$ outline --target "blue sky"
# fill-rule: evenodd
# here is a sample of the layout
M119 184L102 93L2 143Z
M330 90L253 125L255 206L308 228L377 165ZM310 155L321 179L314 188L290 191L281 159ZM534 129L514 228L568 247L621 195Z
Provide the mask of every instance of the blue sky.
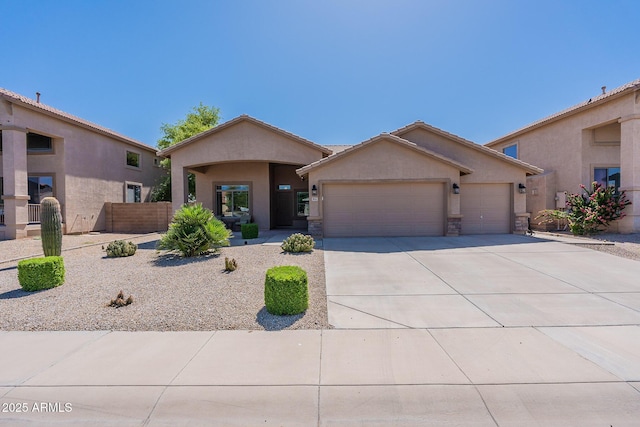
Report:
M42 102L155 146L163 123L174 123L200 102L220 108L224 122L245 113L321 144L353 144L419 120L482 144L527 124L599 94L604 84L610 89L640 78L640 56L638 52L640 6L637 1L499 0L314 0L179 0L0 0L2 49L0 86L33 98L39 90Z

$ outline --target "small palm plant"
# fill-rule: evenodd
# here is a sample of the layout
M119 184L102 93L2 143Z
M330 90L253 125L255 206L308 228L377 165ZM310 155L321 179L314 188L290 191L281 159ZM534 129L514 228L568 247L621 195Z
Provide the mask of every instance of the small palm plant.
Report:
M223 246L229 246L229 240L231 233L221 221L217 220L211 211L205 208L200 204L184 205L176 212L167 232L158 243L157 248L163 250L172 250L180 252L185 257L191 257L203 254L212 249L216 250Z

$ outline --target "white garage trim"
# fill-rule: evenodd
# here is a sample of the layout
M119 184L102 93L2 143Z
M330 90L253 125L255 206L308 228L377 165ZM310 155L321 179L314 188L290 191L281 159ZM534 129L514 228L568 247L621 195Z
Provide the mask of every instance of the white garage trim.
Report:
M321 184L323 229L325 237L392 236L443 236L446 222L447 190L447 182L439 181L393 181L363 181L327 182Z

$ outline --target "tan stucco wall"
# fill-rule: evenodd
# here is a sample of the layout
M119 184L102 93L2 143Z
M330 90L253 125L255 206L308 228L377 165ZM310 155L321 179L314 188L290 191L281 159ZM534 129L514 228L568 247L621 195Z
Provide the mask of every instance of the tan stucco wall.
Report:
M381 140L354 151L309 172L309 189L315 184L319 189L319 196L317 201L310 200L310 219L321 218L322 183L334 181L357 181L366 180L370 181L391 180L427 180L431 179L447 183L449 189L451 184L460 180L459 170L452 166L441 161L426 156L406 147L401 146L397 143ZM448 214L459 214L459 195L448 194Z
M526 194L522 194L517 191L519 184L526 184L526 172L522 168L481 152L477 150L428 131L424 129L416 129L399 135L399 136L427 149L443 155L461 163L473 169L473 173L462 176L460 180L460 185L475 183L512 183L515 190L513 197L513 213L526 213Z
M269 163L276 163L300 165L306 165L321 159L324 155L319 149L249 121L242 121L234 125L189 143L171 153L172 175L172 196L174 212L186 201L186 196L183 176L186 171L196 171L196 199L205 206L213 208L213 195L212 180L220 180L226 182L254 181L252 188L254 208L254 219L261 228L268 228L271 220L269 204ZM252 165L245 169L244 165Z
M151 189L164 172L161 168L154 166L155 150L151 148L147 149L129 144L117 139L17 105L8 108L4 101L4 108L0 108L0 124L11 122L12 126L53 138L54 150L53 154L27 154L27 169L29 175L54 175L54 194L63 206L63 218L66 224L66 233L82 231L74 228L74 224L79 227L81 222L84 230L105 230L104 202L125 202L125 182L142 183L142 201L148 201ZM137 169L126 165L126 154L127 150L141 154L141 167Z
M269 184L269 162L235 162L209 165L204 173L196 173L196 197L198 202L202 203L204 207L211 209L217 215L222 214L215 211L214 194L216 185L229 184L250 184L249 202L253 221L257 223L260 229L270 229L270 213Z
M578 194L581 184L588 186L593 180L593 168L598 167L621 167L621 188L640 188L640 154L636 153L640 144L640 135L623 137L622 129L625 125L617 122L621 118L640 114L640 98L637 92L612 99L602 104L535 128L491 146L498 151L517 143L519 159L542 168L547 172L555 172L555 179L546 180L546 195L544 208L549 209L555 208L555 193L565 191ZM629 207L625 210L640 216L640 204L636 207ZM529 207L534 216L541 204L537 202ZM629 169L637 168L637 173L629 173ZM625 159L629 161L629 167L624 167ZM634 197L633 192L627 191L629 196ZM640 231L640 227L636 229L627 231ZM640 121L638 118L629 122Z
M171 153L172 163L177 161L182 167L196 167L202 165L232 161L260 161L306 165L322 158L322 154L318 149L250 122L241 122L221 131L194 141Z

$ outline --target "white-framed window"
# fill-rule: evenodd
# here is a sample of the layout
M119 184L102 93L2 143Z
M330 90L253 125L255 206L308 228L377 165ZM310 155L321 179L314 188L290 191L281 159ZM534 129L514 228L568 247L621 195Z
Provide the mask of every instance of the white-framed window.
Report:
M140 168L141 166L141 154L138 152L131 151L127 150L126 153L126 165L135 168Z
M141 203L141 199L142 185L141 183L129 182L125 182L125 203Z
M503 154L504 154L515 159L519 158L518 157L518 149L517 144L513 144L503 148L502 150Z

